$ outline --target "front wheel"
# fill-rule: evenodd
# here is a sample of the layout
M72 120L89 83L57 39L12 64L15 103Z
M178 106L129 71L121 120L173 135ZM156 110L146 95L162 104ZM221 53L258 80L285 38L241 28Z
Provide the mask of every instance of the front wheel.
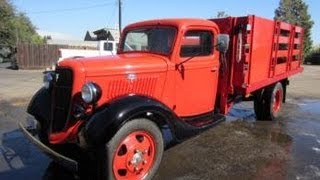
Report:
M149 120L145 119L135 119L130 121L123 125L120 129L114 136L106 145L107 155L108 158L106 159L108 166L107 173L108 171L108 176L112 179L150 179L153 177L159 166L163 155L164 145L162 135L160 130L155 123Z

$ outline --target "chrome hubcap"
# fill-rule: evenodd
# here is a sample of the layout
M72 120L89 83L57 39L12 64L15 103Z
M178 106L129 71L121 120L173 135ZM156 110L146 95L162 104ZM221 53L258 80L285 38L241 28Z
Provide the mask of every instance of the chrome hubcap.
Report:
M143 153L141 151L137 150L136 151L132 158L130 162L131 162L132 165L137 166L142 162L143 162L144 158L143 160Z

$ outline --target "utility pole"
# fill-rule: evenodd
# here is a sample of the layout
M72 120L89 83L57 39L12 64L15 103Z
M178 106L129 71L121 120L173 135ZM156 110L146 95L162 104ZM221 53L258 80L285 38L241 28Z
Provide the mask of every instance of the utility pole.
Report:
M119 23L118 21L119 27L119 34L121 34L122 26L122 0L118 0L118 5L119 11L118 9L119 15L118 13L119 18L118 16Z

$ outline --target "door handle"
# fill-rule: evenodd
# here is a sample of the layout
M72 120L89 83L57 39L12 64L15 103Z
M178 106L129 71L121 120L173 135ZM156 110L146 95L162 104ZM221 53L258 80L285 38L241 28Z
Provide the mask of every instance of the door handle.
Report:
M219 69L217 67L213 67L213 69L212 67L210 71L213 72L215 72Z

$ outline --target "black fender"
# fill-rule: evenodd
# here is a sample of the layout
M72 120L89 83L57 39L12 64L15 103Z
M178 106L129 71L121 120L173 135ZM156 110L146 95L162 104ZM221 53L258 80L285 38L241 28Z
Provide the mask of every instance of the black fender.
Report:
M89 144L93 144L97 145L102 144L110 140L120 127L126 122L136 117L145 115L147 112L151 112L154 115L159 116L161 120L157 119L153 119L157 125L163 124L167 124L171 125L172 120L177 118L175 114L166 106L162 103L152 98L144 96L136 95L121 97L110 102L97 110L89 119L84 128L84 134Z
M34 116L38 122L39 121L42 124L46 124L48 123L50 119L51 109L51 91L43 87L42 88L38 90L34 96L32 98L27 108L27 113L28 113Z
M149 97L137 95L132 95L119 98L111 102L100 108L89 118L86 124L83 129L83 133L86 140L88 144L95 145L102 145L109 141L123 124L133 119L141 116L149 119L155 122L161 128L162 125L168 125L171 132L173 142L167 142L170 143L179 143L186 139L195 135L208 128L202 128L196 127L187 123L182 119L177 116L172 110L162 103L155 99ZM145 113L146 115L148 111L158 118L153 118L145 117Z

